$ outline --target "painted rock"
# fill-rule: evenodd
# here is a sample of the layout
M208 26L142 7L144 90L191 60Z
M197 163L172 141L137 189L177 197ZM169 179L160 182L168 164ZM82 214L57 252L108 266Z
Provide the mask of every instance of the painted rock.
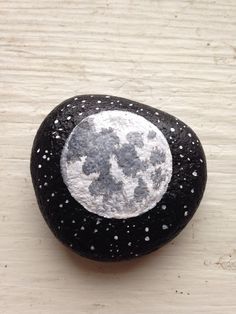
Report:
M206 161L203 149L197 136L188 126L176 118L160 110L129 100L112 96L94 95L84 95L68 99L54 109L44 120L38 131L33 144L31 160L31 175L39 207L47 223L54 234L60 241L81 255L96 260L115 261L137 257L155 250L175 237L191 219L199 204L204 192L206 181Z

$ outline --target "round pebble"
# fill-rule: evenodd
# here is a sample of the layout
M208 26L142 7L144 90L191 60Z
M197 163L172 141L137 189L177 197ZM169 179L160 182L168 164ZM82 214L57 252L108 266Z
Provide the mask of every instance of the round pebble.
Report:
M38 131L33 144L31 159L31 175L39 207L48 225L57 238L68 247L81 255L92 259L106 261L115 261L134 258L152 252L174 238L190 220L198 207L203 195L207 178L205 154L199 140L194 132L180 120L162 111L127 99L104 95L84 95L70 98L58 106L45 118Z

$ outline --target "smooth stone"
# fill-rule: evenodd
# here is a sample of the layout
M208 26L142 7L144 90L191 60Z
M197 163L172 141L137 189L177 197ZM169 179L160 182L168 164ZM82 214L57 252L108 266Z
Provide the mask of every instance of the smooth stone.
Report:
M60 241L80 255L96 260L109 261L116 261L133 258L152 252L171 240L187 225L198 207L203 196L207 178L206 161L204 152L199 139L192 129L178 119L162 111L124 98L102 95L83 95L68 99L55 108L44 120L38 131L33 144L31 159L31 174L34 188L39 207L48 225L54 234Z

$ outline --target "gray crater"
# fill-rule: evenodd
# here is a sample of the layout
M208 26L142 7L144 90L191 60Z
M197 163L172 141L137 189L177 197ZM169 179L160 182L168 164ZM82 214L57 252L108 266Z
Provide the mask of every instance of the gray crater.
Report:
M160 164L164 162L165 162L166 157L165 153L161 151L157 148L151 152L150 161L153 166Z
M138 185L134 190L134 197L136 201L140 202L144 199L146 199L149 194L149 190L148 190L146 182L141 178L140 177L138 181Z
M86 157L82 167L84 174L88 176L94 173L98 173L99 174L98 178L93 180L89 186L89 191L91 195L96 197L101 196L103 197L103 203L107 202L115 194L121 193L125 195L123 188L123 182L114 178L110 172L111 167L110 160L111 156L114 155L118 164L125 176L132 176L134 179L139 171L147 169L148 165L148 161L141 161L136 151L135 147L142 148L144 144L141 133L137 132L129 132L126 137L129 143L127 143L120 145L120 140L112 128L103 128L99 133L95 129L92 118L82 122L72 136L68 148L68 160L72 162L77 160L81 160L81 157ZM143 179L139 178L138 184L134 191L134 199L137 201L141 201L146 198L149 193L147 186Z
M142 135L140 132L129 132L126 137L129 143L134 145L140 148L142 148L144 145Z
M156 191L157 190L159 189L162 182L163 180L164 182L165 177L166 176L162 175L162 172L160 168L157 169L152 173L151 178L153 182L153 187Z
M137 152L135 149L135 145L131 144L124 144L117 150L116 150L115 154L117 158L117 162L119 166L122 170L125 175L128 176L136 177L137 173L141 170L145 170L147 165L143 162L140 159L137 154Z

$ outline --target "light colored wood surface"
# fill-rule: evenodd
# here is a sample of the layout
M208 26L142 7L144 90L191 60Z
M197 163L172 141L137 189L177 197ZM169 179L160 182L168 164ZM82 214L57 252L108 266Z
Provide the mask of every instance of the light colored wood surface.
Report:
M208 313L231 314L236 313L236 109L236 0L187 0L116 0L60 0L0 0L0 173L0 314L25 313L79 314L102 313L107 314L142 313ZM209 179L204 199L197 213L189 225L174 241L157 252L134 261L115 264L96 263L76 256L63 247L52 235L44 222L38 209L32 187L29 170L29 158L33 138L40 123L53 107L63 100L74 95L85 93L105 93L125 97L151 105L174 114L194 128L202 140L208 160Z

